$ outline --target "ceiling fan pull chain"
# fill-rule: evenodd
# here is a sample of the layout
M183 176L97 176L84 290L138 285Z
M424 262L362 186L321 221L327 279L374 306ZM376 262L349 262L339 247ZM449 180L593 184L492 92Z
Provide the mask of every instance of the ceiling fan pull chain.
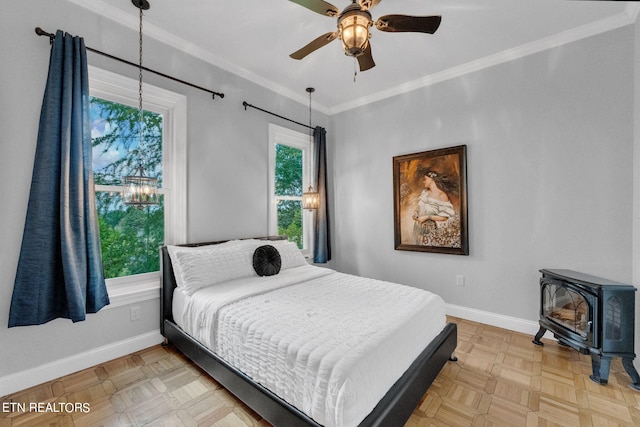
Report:
M358 70L357 65L357 61L355 57L353 58L354 70L354 83L356 83L356 78L358 73L357 72Z

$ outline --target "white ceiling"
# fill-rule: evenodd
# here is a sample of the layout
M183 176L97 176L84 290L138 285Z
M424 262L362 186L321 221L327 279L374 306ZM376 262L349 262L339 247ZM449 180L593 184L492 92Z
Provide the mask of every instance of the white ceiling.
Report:
M320 35L336 29L335 19L318 14L288 0L149 0L151 7L144 15L144 37L152 37L298 101L308 103L307 87L314 87L313 106L327 113L334 113L471 71L630 24L635 20L639 8L633 2L544 0L384 0L372 10L373 20L385 14L403 14L420 16L442 15L442 23L436 34L406 33L385 33L373 29L371 39L375 68L358 74L354 83L354 60L342 53L340 40L336 40L299 61L291 59L289 55ZM68 0L137 30L138 11L129 0ZM332 0L340 10L350 4L350 0Z

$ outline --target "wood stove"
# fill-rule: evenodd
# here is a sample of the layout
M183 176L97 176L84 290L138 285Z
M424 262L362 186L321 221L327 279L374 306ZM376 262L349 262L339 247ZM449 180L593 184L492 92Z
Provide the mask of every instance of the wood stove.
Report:
M560 343L568 346L584 354L590 354L592 359L592 371L591 380L600 384L607 384L612 357L621 357L624 368L632 380L631 387L640 391L640 377L633 364L634 357L635 297L636 287L569 270L555 270L543 269L540 281L540 329L533 340L533 344L544 345L540 340L547 330L553 333Z

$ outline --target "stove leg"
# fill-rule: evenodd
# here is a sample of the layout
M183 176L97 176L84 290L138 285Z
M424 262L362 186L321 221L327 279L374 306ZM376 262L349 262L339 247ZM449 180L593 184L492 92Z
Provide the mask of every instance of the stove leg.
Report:
M610 369L611 357L602 357L596 354L592 354L592 370L593 372L590 378L593 382L603 385L608 384L608 380L609 374Z
M532 342L537 345L542 346L544 345L544 343L540 341L542 337L545 333L546 332L546 328L542 326L541 326L538 332L535 336Z
M625 369L631 378L632 382L630 385L630 387L636 390L640 390L640 376L635 368L633 364L633 358L622 358L622 362Z

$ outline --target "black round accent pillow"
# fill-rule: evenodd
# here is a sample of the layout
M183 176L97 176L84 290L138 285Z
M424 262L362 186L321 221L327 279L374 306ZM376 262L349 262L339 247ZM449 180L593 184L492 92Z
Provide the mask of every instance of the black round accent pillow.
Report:
M270 276L278 274L281 268L281 257L277 249L271 245L264 245L259 247L254 251L253 258L253 267L256 273L260 276Z

